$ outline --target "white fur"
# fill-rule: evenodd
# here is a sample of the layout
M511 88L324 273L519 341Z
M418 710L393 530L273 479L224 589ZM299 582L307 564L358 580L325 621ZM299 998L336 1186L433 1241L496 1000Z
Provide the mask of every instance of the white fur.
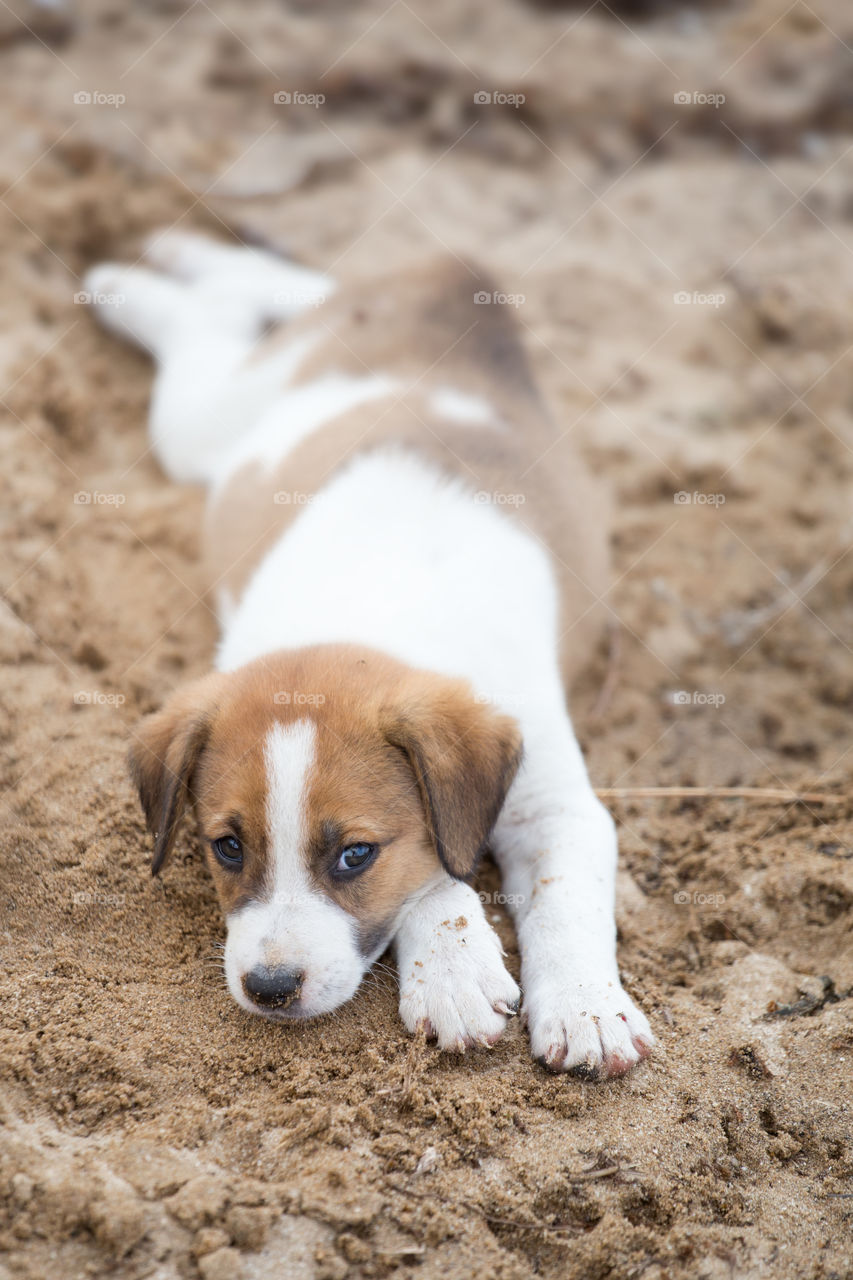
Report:
M523 960L522 983L533 1052L553 1066L599 1068L604 1056L626 1067L638 1059L634 1037L652 1041L648 1023L621 987L616 966L613 912L616 842L612 820L592 791L565 706L557 655L557 595L551 567L543 547L493 506L478 503L465 484L445 477L411 454L390 450L360 457L333 479L258 567L222 639L216 665L228 671L279 646L294 647L338 640L346 617L346 640L379 648L412 665L468 678L481 698L515 716L522 728L526 758L498 820L492 842L517 919ZM488 1022L468 1028L473 1041L489 1034ZM316 583L335 580L335 593L317 592ZM354 510L371 516L353 519Z
M474 493L461 482L450 479L410 452L393 447L356 457L332 478L259 564L220 643L217 666L231 670L275 648L341 641L343 617L348 641L379 648L411 664L473 679L484 697L498 699L510 690L520 705L529 679L543 683L543 663L553 679L547 688L563 701L555 655L557 604L552 575L544 549L491 506L478 504ZM318 583L335 581L335 592L318 590Z
M257 462L267 467L280 463L285 456L319 427L333 420L348 410L392 394L397 385L393 379L379 375L352 376L327 375L306 385L283 391L261 416L255 427L242 436L222 458L216 480L217 489L233 473L248 462Z
M327 641L363 643L416 666L470 679L479 696L518 718L526 754L491 839L517 923L527 1019L533 1052L555 1069L625 1070L654 1041L646 1020L621 987L616 962L613 908L616 843L613 823L591 788L564 701L558 661L558 600L551 560L542 545L494 505L478 502L465 483L447 479L415 455L391 448L361 456L336 474L266 555L225 624L216 665L225 671L272 650ZM401 1012L410 1029L426 1020L446 1046L491 1041L502 1025L515 989L475 894L445 877L401 914L395 941L402 983ZM204 431L204 411L211 399L197 372L207 364L218 400L231 395L236 414L243 371L227 362L224 374L215 364L237 348L233 326L249 328L248 318L219 327L215 307L204 325L193 297L176 306L173 281L153 288L149 272L130 271L120 277L128 308L119 321L104 309L109 326L151 340L162 366L153 429L160 457L175 478L222 476L226 420L234 440L235 418L224 414ZM363 968L343 912L313 896L303 919L269 904L246 909L229 922L230 988L244 1005L231 977L264 940L291 959L304 948L305 962L329 972L351 945L349 973L342 971L311 1000L317 1011L355 991ZM262 407L257 373L256 395L247 398L232 464L252 446L269 462L304 435L294 394L295 418L282 419L281 380ZM449 387L433 394L440 412L459 421L482 422L487 403ZM304 390L304 423L320 426L322 411L334 414L353 386L336 399L325 379ZM268 293L253 258L239 297L253 297L260 316ZM297 860L277 851L288 892L301 891ZM192 247L177 273L197 279L205 253ZM445 929L450 903L469 921L460 938ZM385 394L381 381L357 380L367 394ZM427 972L422 987L410 971L422 955ZM280 827L295 800L289 793L276 818ZM215 270L223 270L218 246Z
M305 973L298 1007L302 1016L324 1014L352 996L360 982L366 965L358 950L355 922L346 912L313 886L303 858L307 839L306 807L308 780L315 760L316 728L307 718L289 725L277 724L268 734L264 752L268 783L267 804L267 834L271 851L271 875L265 898L230 915L225 954L225 972L229 990L239 1005L254 1013L259 1011L243 991L242 980L251 970L284 968Z
M429 395L429 407L440 416L465 425L485 425L496 421L497 416L492 406L483 398L452 387L440 387Z
M194 234L170 229L152 236L146 244L145 259L158 269L174 276L192 286L191 293L204 305L225 313L243 312L255 328L261 322L288 319L309 307L319 308L336 290L335 282L326 276L254 247L228 245Z
M190 289L142 268L105 263L88 272L84 284L93 299L119 298L123 301L113 304L95 302L100 320L112 331L146 349L159 362L149 411L152 448L166 471L179 481L211 483L221 474L223 457L228 455L279 395L321 337L320 331L310 333L284 346L263 363L246 363L256 341L255 325L247 322L242 311L235 317L207 307ZM286 445L286 423L282 423L282 444Z
M400 1014L411 1033L422 1028L437 1039L438 1047L460 1051L472 1045L490 1046L501 1036L507 1017L516 1012L520 998L519 989L504 967L500 942L485 918L481 900L469 885L443 879L412 903L398 923L395 948L400 984Z
M288 724L277 723L270 731L265 742L264 759L268 786L266 811L267 833L272 855L272 896L284 903L289 889L304 871L302 853L308 837L307 818L307 798L310 774L316 759L316 727L310 719L304 719Z

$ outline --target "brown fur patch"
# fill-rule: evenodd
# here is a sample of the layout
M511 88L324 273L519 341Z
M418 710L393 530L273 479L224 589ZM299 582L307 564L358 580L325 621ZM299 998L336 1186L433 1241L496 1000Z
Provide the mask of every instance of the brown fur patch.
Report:
M473 700L468 684L429 674L412 677L407 695L392 709L384 709L384 730L390 741L405 752L418 783L432 841L443 867L452 875L461 879L472 874L519 766L521 755L521 735L514 721Z
M155 838L151 872L156 875L167 860L172 850L188 795L192 776L210 735L212 718L223 677L215 673L182 687L160 711L146 718L134 733L134 740L129 752L129 763L132 777L137 788L149 830Z
M325 424L293 449L276 468L248 464L229 479L208 512L206 542L210 577L237 599L265 553L339 469L366 452L389 447L404 448L476 491L520 498L499 508L508 518L518 522L549 551L560 591L563 670L567 683L587 659L601 626L603 610L596 602L608 584L607 499L576 451L569 427L554 421L534 388L514 320L505 306L476 304L477 291L493 292L491 281L448 258L421 269L348 285L321 309L274 332L254 355L257 361L281 343L321 327L324 337L300 368L294 383L301 385L325 373L386 374L400 380L406 394L370 402ZM487 400L501 416L498 426L460 424L435 413L429 394L444 386ZM276 503L275 494L295 495L289 504Z

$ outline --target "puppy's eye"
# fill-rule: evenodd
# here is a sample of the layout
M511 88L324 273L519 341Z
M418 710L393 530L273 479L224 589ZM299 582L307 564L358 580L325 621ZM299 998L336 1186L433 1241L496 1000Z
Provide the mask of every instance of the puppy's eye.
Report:
M243 859L243 850L240 841L232 836L227 836L212 841L212 848L219 862L229 870L238 870L242 867Z
M363 870L374 858L378 850L377 845L366 843L358 843L344 848L334 868L335 872L339 874L353 873Z

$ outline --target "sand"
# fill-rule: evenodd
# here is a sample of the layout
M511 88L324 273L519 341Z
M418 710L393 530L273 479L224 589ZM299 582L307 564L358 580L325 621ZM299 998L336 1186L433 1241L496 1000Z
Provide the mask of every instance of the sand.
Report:
M853 1030L851 763L853 205L850 88L853 16L843 0L621 8L494 3L364 4L82 4L72 18L19 4L0 19L0 81L9 129L0 148L2 363L2 773L0 1278L426 1277L841 1277L851 1275L850 1089ZM636 798L612 802L621 829L620 958L626 985L650 1016L660 1044L653 1058L625 1080L595 1086L549 1075L531 1061L517 1022L493 1051L454 1057L408 1039L397 1017L393 968L378 968L350 1005L315 1025L280 1028L242 1014L227 995L220 969L221 919L189 828L166 875L152 881L143 821L124 769L128 725L210 664L216 629L197 561L201 494L168 483L146 450L147 359L102 334L75 295L92 260L135 257L150 230L173 224L269 240L314 266L363 270L419 258L442 245L484 258L515 299L526 344L550 399L615 492L613 644L602 643L572 701L596 786L786 786L826 794L825 802ZM517 974L514 932L500 904L488 905ZM477 886L494 895L499 883L487 863Z

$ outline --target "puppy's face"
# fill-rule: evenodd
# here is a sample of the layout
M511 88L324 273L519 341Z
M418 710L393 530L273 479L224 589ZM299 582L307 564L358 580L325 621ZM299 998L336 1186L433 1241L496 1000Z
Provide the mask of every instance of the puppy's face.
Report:
M232 673L211 675L179 691L162 711L142 722L130 760L155 843L154 870L158 871L173 844L184 804L194 801L200 836L227 922L225 973L232 996L245 1009L276 1018L309 1017L330 1011L353 995L366 969L387 946L406 907L440 877L471 874L518 766L519 742L516 724L476 702L466 684L407 668L379 654L347 646L324 646L268 657Z

